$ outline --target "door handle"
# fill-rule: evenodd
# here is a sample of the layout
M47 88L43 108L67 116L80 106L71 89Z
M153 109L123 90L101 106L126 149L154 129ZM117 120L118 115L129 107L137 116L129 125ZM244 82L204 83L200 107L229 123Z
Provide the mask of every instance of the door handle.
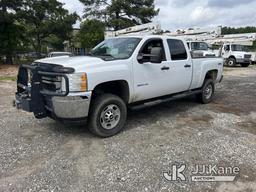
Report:
M170 68L166 66L164 66L160 69L163 70L169 70Z
M183 67L188 68L192 67L190 66L192 65L187 64Z

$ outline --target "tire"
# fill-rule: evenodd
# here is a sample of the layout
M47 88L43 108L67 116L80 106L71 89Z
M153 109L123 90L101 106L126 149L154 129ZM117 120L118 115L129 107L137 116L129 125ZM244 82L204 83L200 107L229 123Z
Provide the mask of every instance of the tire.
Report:
M213 100L215 89L215 85L213 80L211 79L206 79L202 87L202 92L196 95L197 101L203 104L205 104L209 103Z
M127 115L127 108L125 102L119 97L115 95L109 94L104 94L95 98L92 102L92 104L90 110L89 119L88 126L89 124L89 129L94 135L105 138L106 137L110 137L120 132L123 128L125 124Z
M243 63L242 62L241 67L249 67L250 63Z
M234 67L236 64L236 59L234 58L228 58L226 64L228 67Z

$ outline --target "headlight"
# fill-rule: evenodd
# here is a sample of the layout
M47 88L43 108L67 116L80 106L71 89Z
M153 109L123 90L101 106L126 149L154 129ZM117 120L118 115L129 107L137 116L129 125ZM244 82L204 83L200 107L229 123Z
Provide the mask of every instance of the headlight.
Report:
M69 82L69 91L72 92L82 92L87 91L87 77L86 73L77 73L73 74L69 74L68 76Z

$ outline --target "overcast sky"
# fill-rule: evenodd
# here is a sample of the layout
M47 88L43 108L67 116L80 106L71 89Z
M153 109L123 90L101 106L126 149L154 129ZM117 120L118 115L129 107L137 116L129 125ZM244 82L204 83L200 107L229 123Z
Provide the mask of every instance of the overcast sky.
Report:
M163 29L167 30L186 29L184 28L195 27L222 26L232 26L236 27L241 26L256 26L256 0L155 0L155 4L156 8L160 8L160 13L155 19L161 23ZM65 3L65 7L71 12L76 11L79 15L83 15L83 5L77 0L58 0L61 2ZM77 23L76 27L80 25Z

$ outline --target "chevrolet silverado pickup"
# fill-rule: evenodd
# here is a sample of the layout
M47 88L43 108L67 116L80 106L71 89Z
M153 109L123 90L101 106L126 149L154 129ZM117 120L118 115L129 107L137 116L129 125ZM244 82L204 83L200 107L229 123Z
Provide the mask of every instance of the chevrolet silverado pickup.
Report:
M94 48L89 56L59 57L47 58L35 61L30 65L21 65L18 74L16 98L15 101L17 108L34 113L35 118L43 118L48 117L58 120L78 120L87 119L89 130L94 134L101 137L107 137L115 135L122 130L125 124L127 113L127 108L136 109L149 106L194 94L198 101L205 104L211 102L213 98L215 90L215 84L221 82L223 69L223 59L219 58L200 58L192 59L187 43L182 39L173 37L152 35L153 36L129 36L117 37L105 40Z

